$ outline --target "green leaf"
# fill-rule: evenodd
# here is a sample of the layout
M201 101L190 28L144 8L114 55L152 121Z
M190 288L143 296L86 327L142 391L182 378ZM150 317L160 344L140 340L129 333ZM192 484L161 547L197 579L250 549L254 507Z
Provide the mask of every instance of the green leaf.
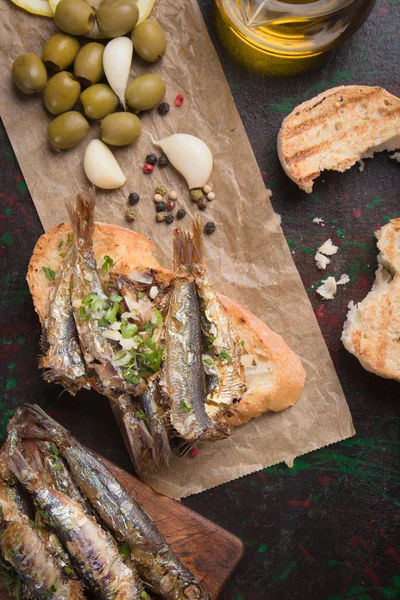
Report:
M143 292L139 292L137 296L138 300L139 299L143 298L146 294Z
M205 358L204 360L203 358L203 363L210 366L214 365L214 362L209 358Z
M46 278L50 280L54 280L56 275L56 272L49 268L50 267L43 266L42 269L44 271Z
M144 600L148 598L148 595L146 591L144 590L143 590L140 595L140 599L143 599Z
M121 297L123 296L117 295L110 295L110 300L113 302L121 302L123 298Z
M125 560L129 559L131 555L130 549L128 543L124 542L125 543L120 544L118 548L119 553L123 558Z
M186 404L184 400L181 400L180 405L179 405L181 409L188 413L191 412L192 409Z
M73 569L72 569L68 567L64 567L64 572L68 575L74 574L73 573Z
M228 365L232 363L232 356L224 349L219 353L218 357L222 359L227 361Z
M67 246L71 244L73 240L73 236L70 232L67 237L66 246L67 244Z
M103 264L101 268L104 273L108 272L113 266L114 264L114 262L110 256L106 255L105 254Z
M146 418L146 417L145 413L141 410L136 410L135 413L136 417L141 420L145 420Z
M162 316L161 312L157 309L155 309L153 313L153 317L152 322L156 325L154 326L159 327L162 323Z
M57 247L58 251L59 250L62 248L63 244L63 240L61 240Z
M107 310L104 315L105 319L110 323L114 323L119 310L120 305L119 302L115 302L112 307Z
M126 321L122 321L121 324L121 332L123 339L128 339L132 337L137 333L138 329L137 325L133 324L130 323Z
M51 442L49 445L49 447L50 451L53 456L58 457L59 455L59 451L55 443Z
M86 311L85 307L81 306L80 309L80 317L82 321L87 321L89 319L89 315L86 312Z
M59 256L64 259L66 255L66 253L59 253Z
M108 327L108 323L109 324L106 318L103 317L97 320L98 327Z
M245 342L246 341L242 340L240 342L241 346L244 346Z
M148 320L144 323L143 328L146 332L147 331L151 328L152 324L150 320Z

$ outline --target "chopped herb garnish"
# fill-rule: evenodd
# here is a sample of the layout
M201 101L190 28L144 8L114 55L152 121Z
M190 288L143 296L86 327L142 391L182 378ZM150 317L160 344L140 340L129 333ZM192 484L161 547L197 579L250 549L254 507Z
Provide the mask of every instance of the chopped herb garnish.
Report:
M208 339L210 344L213 344L215 342L216 338L215 336L209 336Z
M107 310L104 315L105 319L110 323L114 323L119 310L120 305L119 302L115 302L111 308L107 309Z
M143 328L146 332L147 331L151 328L152 324L150 320L148 320L144 323Z
M152 321L155 326L158 327L162 324L162 316L161 312L157 309L155 309L153 313L153 316Z
M246 341L242 340L240 342L241 346L244 346L245 342Z
M232 363L232 356L224 349L219 353L218 357L222 359L227 361L228 365Z
M118 548L119 552L119 553L123 558L125 560L129 559L131 554L130 551L129 545L125 542L125 543L120 544Z
M49 447L50 451L53 456L57 457L59 456L59 452L57 447L55 443L51 442L49 445Z
M103 318L98 319L97 323L99 327L108 327L109 323L106 318L102 317Z
M57 247L58 251L59 250L62 248L63 244L63 240L61 240Z
M121 302L123 298L121 297L123 296L115 295L110 295L110 300L113 302Z
M104 273L108 272L112 267L114 264L114 262L110 256L106 255L105 254L103 264L101 268Z
M137 418L141 420L145 420L146 418L146 417L145 413L141 410L136 410L135 414Z
M128 339L132 337L136 334L138 330L138 326L134 324L132 324L126 321L121 321L121 332L123 339Z
M139 299L143 298L146 294L143 292L139 292L137 296L138 300Z
M67 244L67 246L71 244L73 240L73 236L70 232L67 237L66 246Z
M36 530L37 526L34 520L30 519L29 518L29 523L34 530L35 528Z
M104 307L104 300L101 299L97 293L91 293L82 300L82 304L87 306L91 312L97 312L103 309Z
M188 413L191 412L192 409L186 404L184 400L181 400L180 405L179 405L181 409Z
M72 569L68 567L64 567L64 572L68 575L69 575L73 574L73 570Z
M148 598L148 595L146 591L144 590L143 590L140 595L140 599L143 599L144 600Z
M59 253L59 256L64 259L66 255L66 253Z
M46 278L50 280L54 280L57 273L48 267L43 266L42 269L44 271Z
M203 363L207 365L211 366L215 363L211 360L213 359L208 358L204 358L203 361Z
M12 567L0 561L0 573L2 581L0 585L0 589L3 588L7 588L9 594L13 596L17 600L21 600L21 579L19 575L14 571Z
M80 317L83 321L87 321L89 318L89 316L86 311L85 307L81 306L80 309Z
M0 505L0 518L4 517L3 516L3 509Z

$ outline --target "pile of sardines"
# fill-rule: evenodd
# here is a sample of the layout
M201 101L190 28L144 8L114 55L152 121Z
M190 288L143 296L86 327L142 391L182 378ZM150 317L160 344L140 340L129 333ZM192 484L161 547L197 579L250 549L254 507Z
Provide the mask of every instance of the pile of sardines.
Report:
M97 267L92 245L95 201L93 194L87 199L79 195L75 204L69 207L73 231L73 241L53 282L48 315L43 324L41 367L46 380L61 383L72 395L83 387L92 387L109 399L137 473L141 475L168 462L172 446L178 447L180 452L188 452L196 442L222 439L231 433L225 417L232 416L235 403L239 402L246 390L241 362L241 344L222 305L208 279L204 268L201 230L199 220L195 220L192 234L176 229L174 237L174 278L157 271L134 273L128 277L116 274L117 267L110 271L106 265L113 265L112 257L107 257L102 268Z
M138 503L120 484L101 461L37 406L26 405L18 410L9 424L7 441L0 457L0 568L3 581L16 598L48 600L81 600L92 594L103 600L138 600L155 596L171 600L206 600L210 597L202 590L198 581L180 562L154 524Z

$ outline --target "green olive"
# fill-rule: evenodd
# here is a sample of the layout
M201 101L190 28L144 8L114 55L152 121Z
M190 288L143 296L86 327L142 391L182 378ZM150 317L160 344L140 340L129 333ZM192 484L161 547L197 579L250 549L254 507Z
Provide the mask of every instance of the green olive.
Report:
M102 78L104 74L103 63L104 46L100 43L96 42L91 42L81 48L76 57L74 64L74 73L77 79L84 85L92 85L98 83Z
M112 38L121 36L131 31L135 26L139 17L139 11L136 2L133 0L110 0L101 4L96 15L99 28L107 37Z
M70 72L63 71L53 76L48 82L44 90L44 102L48 111L55 115L58 115L72 109L78 100L81 89L81 87L79 83Z
M63 31L72 35L85 35L91 31L95 23L95 13L89 4L83 0L60 0L56 7L54 18L56 25Z
M118 112L107 116L100 122L100 135L103 142L113 146L124 146L132 143L141 135L141 122L137 116L127 112Z
M134 112L138 112L151 109L161 102L165 94L166 88L164 81L158 74L146 74L135 79L131 82L126 91L126 101L128 105Z
M62 33L57 33L50 38L45 44L43 48L43 63L50 69L57 71L64 71L73 62L79 50L79 43L77 39L66 34Z
M27 53L17 57L14 61L12 67L12 79L19 90L26 94L32 94L38 92L43 89L47 81L47 74L46 69L40 57L32 53Z
M102 119L107 115L115 111L118 105L118 98L111 88L106 84L96 84L88 88L81 94L80 98L84 108L84 112L87 117L94 119Z
M161 58L165 52L166 46L166 39L163 31L159 24L152 20L147 19L135 27L131 35L135 51L141 58L148 62L155 62Z
M69 111L57 117L48 125L47 132L48 139L52 146L57 149L66 149L71 148L79 143L86 135L89 129L89 124L85 118L78 111Z

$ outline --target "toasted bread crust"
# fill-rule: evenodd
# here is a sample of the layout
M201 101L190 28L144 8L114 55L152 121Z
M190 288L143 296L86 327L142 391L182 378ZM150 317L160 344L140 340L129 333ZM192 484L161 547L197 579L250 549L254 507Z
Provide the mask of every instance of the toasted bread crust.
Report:
M365 369L382 377L400 381L400 353L399 349L400 331L400 257L399 253L400 243L400 218L391 221L376 233L380 253L378 257L379 264L374 285L364 300L357 305L351 304L342 335L342 340L347 350L356 356Z
M294 404L300 395L304 385L305 373L298 357L287 345L282 338L256 317L234 301L224 296L218 295L238 332L240 338L244 343L244 352L250 357L255 356L260 367L245 367L245 374L249 389L240 403L236 406L234 416L230 419L231 425L236 426L258 416L267 410L278 411ZM157 269L157 278L164 278L166 283L173 278L173 272L161 267L153 256L154 244L146 238L132 231L114 225L96 224L93 239L94 252L99 268L103 264L105 255L112 257L114 264L110 271L128 276L136 269ZM44 265L57 272L63 258L58 255L66 251L66 241L71 231L70 223L63 223L51 229L38 240L28 267L27 280L37 314L42 324L47 314L49 305L49 292L53 284L46 276L42 269Z
M400 146L400 99L380 87L360 86L341 86L329 90L295 108L284 120L278 135L278 153L280 161L287 175L304 191L311 193L313 182L323 170L336 170L342 173L363 157L371 157L375 151L394 150Z

